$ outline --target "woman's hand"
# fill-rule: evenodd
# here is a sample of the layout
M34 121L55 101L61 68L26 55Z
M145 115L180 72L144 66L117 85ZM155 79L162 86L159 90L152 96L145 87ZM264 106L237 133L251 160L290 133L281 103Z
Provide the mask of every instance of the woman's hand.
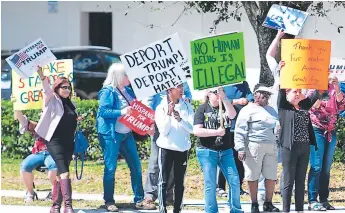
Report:
M238 159L241 161L245 161L246 157L246 152L238 152Z
M276 38L281 39L285 34L283 30L284 29L279 29L277 33Z
M336 93L339 93L340 91L340 87L339 82L337 77L333 75L333 77L332 75L329 79L329 82L333 85L336 91Z
M132 107L130 106L129 106L125 107L125 108L121 110L121 115L124 115L129 114L127 115L131 114L132 111Z
M150 128L147 133L148 135L153 136L155 132L154 124L155 123L151 124Z
M171 101L168 105L168 111L167 115L171 116L174 110L175 104Z
M285 65L285 61L280 61L279 64L279 69L281 70Z
M37 68L37 72L41 80L43 80L45 77L43 73L42 69L39 65Z
M77 119L77 121L82 121L83 119L83 117L82 116L78 116Z
M216 131L217 135L215 136L221 136L221 137L225 135L225 129L221 127L219 127Z

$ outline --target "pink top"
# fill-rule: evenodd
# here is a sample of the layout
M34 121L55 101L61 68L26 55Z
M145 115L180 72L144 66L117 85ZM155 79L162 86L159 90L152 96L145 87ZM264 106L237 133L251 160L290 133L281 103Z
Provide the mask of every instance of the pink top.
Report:
M329 84L329 90L328 88L329 96L329 100L321 100L321 103L319 108L312 107L309 112L310 112L310 117L313 125L325 131L325 135L327 134L328 141L330 142L332 138L331 133L332 131L336 129L337 117L339 112L343 110L345 110L345 99L339 102L337 101L335 87L331 84ZM310 96L313 92L315 90L308 90L308 92L307 96Z

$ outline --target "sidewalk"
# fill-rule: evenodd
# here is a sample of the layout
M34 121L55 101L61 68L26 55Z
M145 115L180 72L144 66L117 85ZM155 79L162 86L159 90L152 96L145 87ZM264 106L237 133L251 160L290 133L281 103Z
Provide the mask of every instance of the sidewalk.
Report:
M0 208L0 213L45 213L49 212L50 207L22 206L1 205ZM90 200L103 200L103 195L99 194L85 194L74 192L73 195L73 199ZM24 191L6 190L1 190L1 196L10 197L23 198ZM204 201L202 200L193 200L187 199L183 201L185 206L193 206L202 208ZM75 213L107 213L107 211L100 209L76 209ZM133 202L133 196L116 195L114 200L120 201L124 201L129 203ZM219 201L219 213L225 213L230 211L226 206L226 201ZM141 212L158 213L158 210L150 211L141 211L130 209L120 209L120 212L128 213L133 212ZM251 207L250 203L242 203L242 209L246 212L250 212ZM39 199L43 199L47 196L48 192L46 191L38 191L37 193ZM345 213L345 207L337 206L335 211L332 211L332 213ZM204 211L198 210L183 210L184 213L192 213L194 212L201 213ZM313 211L307 211L307 205L306 204L304 208L306 213ZM281 204L275 204L278 208L282 209ZM294 210L294 205L292 205L290 209ZM259 208L262 209L262 204ZM290 211L292 213L295 211ZM79 212L77 211L82 210Z

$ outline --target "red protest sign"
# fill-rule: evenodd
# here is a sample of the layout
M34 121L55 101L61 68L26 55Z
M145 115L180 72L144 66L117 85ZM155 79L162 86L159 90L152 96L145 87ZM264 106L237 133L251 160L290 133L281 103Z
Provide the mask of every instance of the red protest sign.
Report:
M122 116L119 121L135 132L141 135L146 135L152 123L154 123L154 111L149 108L140 102L140 101L135 100L131 103L132 109L132 110L131 114Z

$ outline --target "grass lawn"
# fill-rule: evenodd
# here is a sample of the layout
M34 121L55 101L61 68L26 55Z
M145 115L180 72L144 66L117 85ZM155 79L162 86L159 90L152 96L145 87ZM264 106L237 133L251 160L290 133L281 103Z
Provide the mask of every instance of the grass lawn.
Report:
M82 180L78 181L75 177L74 161L71 164L70 171L71 171L73 191L81 193L94 193L103 194L103 188L102 182L103 174L103 170L104 166L91 161L89 161L84 163L84 172ZM203 199L203 177L198 163L196 159L190 159L188 163L188 167L185 182L185 193L184 197L188 199ZM1 182L1 189L6 190L25 190L19 175L19 169L21 160L2 159L1 166L2 181ZM331 190L330 195L330 201L335 205L345 206L345 164L338 163L334 163L331 172L331 181L330 186ZM131 182L129 169L124 161L120 161L119 160L115 177L115 193L119 195L133 195L131 187ZM50 188L49 182L47 178L46 173L42 173L35 171L35 185L38 190L45 190ZM77 207L83 207L87 208L92 206L92 208L98 207L103 202L96 201L92 202L86 201L75 202ZM8 198L2 197L2 204L23 204L22 199L14 198ZM148 162L143 160L142 164L143 172L143 181L146 182L146 173ZM279 195L274 195L274 202L281 202L281 199ZM242 196L240 201L249 201L249 196ZM35 203L41 205L51 205L43 201ZM278 192L279 187L277 183L276 188L276 192ZM281 165L278 169L280 176ZM247 190L246 183L243 187ZM307 193L304 198L307 199Z

